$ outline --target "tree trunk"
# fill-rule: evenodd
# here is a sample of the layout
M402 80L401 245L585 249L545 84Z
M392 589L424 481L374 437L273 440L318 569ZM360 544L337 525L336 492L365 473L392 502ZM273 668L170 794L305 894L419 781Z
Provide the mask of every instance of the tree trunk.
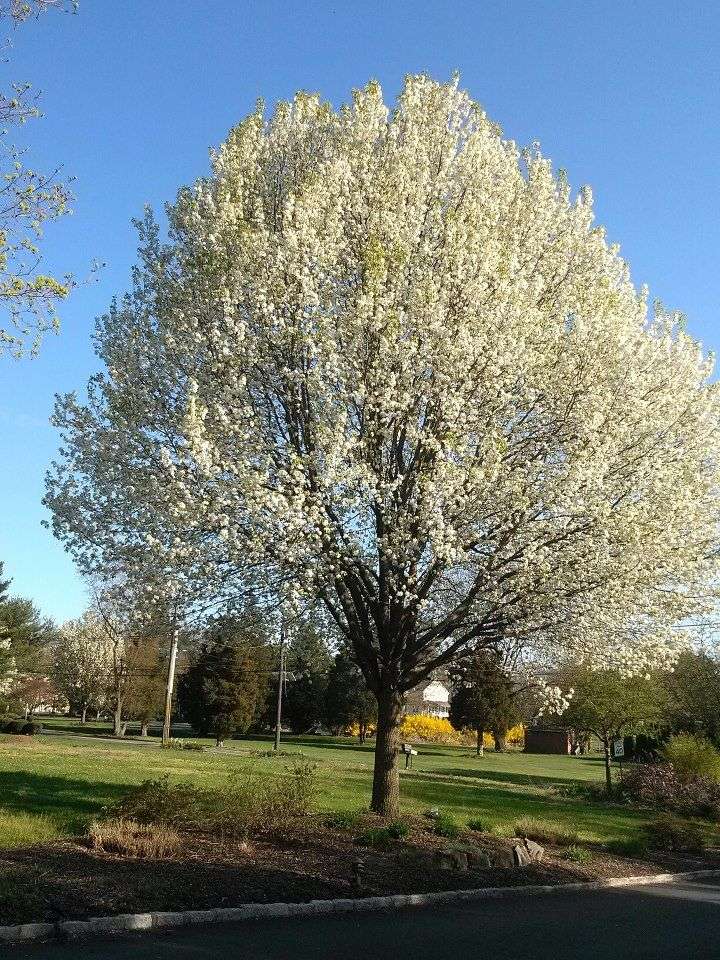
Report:
M374 769L371 810L385 818L396 818L399 813L399 773L396 762L400 739L399 731L403 702L401 694L394 690L383 690L378 695L378 713L374 760Z
M612 793L612 778L611 771L610 748L609 739L603 739L604 756L605 766L606 787L608 794Z
M359 724L359 740L361 744L364 744L366 739L366 728L364 724Z
M476 755L479 756L484 756L484 745L483 743L484 731L478 727L477 732Z
M114 711L113 715L114 725L113 732L115 737L124 737L127 724L122 721L122 702L119 701Z
M507 731L495 730L493 732L493 737L495 746L494 748L496 752L505 752L507 749L507 740L506 742Z
M148 721L142 721L140 729L140 736L144 738L148 738Z
M81 724L85 724L86 723L87 715L87 705L83 705L81 713Z

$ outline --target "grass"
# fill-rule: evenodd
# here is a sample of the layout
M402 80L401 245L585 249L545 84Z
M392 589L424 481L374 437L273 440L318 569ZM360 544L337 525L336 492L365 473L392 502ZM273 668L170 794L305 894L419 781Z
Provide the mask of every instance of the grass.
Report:
M230 778L253 770L269 777L290 776L294 760L301 755L317 765L318 787L314 805L321 811L351 814L368 808L374 745L344 738L284 737L282 756L268 755L270 738L236 740L217 751L210 740L199 741L211 748L201 752L161 750L156 737L148 741L104 739L110 725L92 723L93 736L77 736L78 726L64 719L44 721L45 728L57 731L21 740L0 735L0 847L11 847L85 832L106 806L119 800L133 784L167 775L171 782L186 782L205 787L222 787ZM516 821L526 818L570 826L582 842L629 841L648 818L648 813L576 797L568 788L603 778L601 758L488 753L477 759L470 748L429 745L420 746L413 770L401 771L402 812L423 813L433 806L462 824L474 819L496 833L511 832Z

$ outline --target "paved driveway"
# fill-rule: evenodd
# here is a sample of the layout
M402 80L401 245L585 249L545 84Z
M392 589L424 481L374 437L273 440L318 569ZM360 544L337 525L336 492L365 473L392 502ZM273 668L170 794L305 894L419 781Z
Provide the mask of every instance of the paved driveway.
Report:
M279 921L258 921L234 925L188 928L120 940L5 948L8 960L183 960L345 960L572 960L583 957L592 960L720 960L720 880L640 887L636 888L508 898L458 906Z

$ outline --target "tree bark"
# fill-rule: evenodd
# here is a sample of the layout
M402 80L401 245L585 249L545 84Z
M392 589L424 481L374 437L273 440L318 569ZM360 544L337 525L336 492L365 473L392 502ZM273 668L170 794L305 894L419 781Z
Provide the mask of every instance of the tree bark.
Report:
M493 737L495 745L495 752L505 752L507 749L507 743L506 739L507 731L493 730Z
M612 793L612 778L611 771L610 752L609 739L605 738L603 742L605 766L606 788L608 793Z
M478 727L477 732L476 755L479 756L484 756L484 745L483 743L484 731Z
M87 719L87 709L88 709L86 705L85 704L82 708L81 715L81 724L85 724Z
M117 737L122 737L125 735L126 725L123 721L122 716L122 701L119 700L113 714L114 724L113 734Z
M378 695L378 713L374 760L374 771L371 808L374 812L385 818L396 818L399 813L399 773L396 761L400 740L399 730L403 704L402 694L394 690L382 690Z
M142 721L141 723L140 736L144 738L148 737L148 721Z

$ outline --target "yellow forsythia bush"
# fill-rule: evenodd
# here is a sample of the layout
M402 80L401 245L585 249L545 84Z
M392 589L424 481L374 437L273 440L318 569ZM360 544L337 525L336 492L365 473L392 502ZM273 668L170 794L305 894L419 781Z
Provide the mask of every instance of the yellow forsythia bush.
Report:
M404 717L401 727L401 735L408 740L421 740L444 744L458 744L463 742L463 737L458 731L454 729L448 719L420 714L409 714Z

